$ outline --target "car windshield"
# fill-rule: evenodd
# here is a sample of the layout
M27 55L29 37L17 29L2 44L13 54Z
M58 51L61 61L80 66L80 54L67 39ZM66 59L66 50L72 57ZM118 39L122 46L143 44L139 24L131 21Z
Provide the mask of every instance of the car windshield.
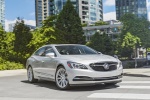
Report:
M80 55L93 54L98 54L98 52L86 46L80 45L67 45L63 46L56 46L56 48L61 55Z

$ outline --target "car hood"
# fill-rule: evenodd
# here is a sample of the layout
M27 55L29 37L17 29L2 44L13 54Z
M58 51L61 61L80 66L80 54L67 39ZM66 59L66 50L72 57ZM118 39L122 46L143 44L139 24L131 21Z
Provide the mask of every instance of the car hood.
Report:
M62 55L61 58L66 60L69 61L80 63L84 64L88 64L96 62L108 62L106 61L110 62L108 61L114 62L118 62L118 59L115 58L111 56L100 54L96 54L98 55Z

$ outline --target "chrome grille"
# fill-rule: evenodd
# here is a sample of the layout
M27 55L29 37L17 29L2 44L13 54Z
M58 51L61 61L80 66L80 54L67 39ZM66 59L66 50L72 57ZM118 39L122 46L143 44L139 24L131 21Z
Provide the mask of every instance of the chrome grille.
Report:
M93 70L98 71L110 71L117 70L117 67L118 63L116 62L100 62L96 63L92 63L89 65Z

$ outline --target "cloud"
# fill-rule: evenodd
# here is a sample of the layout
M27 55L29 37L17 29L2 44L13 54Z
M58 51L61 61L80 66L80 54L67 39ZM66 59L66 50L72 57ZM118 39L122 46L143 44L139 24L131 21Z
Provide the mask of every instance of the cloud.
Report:
M150 0L147 0L147 6L149 9L150 5Z
M7 20L6 18L5 23L5 30L8 31L9 31L9 24L16 23L16 19L14 20ZM36 26L35 24L35 20L29 20L25 19L24 18L25 24L29 25Z
M107 6L115 6L115 0L105 0L104 5Z
M104 13L104 21L111 20L116 20L116 12L115 11L113 12Z
M150 22L150 0L147 0L147 5L148 15L148 19Z

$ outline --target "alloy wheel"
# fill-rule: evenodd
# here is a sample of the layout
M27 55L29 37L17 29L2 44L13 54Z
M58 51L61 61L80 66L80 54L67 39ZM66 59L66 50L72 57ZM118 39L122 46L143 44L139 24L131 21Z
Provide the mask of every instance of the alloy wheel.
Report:
M69 86L69 82L68 82L66 70L62 67L61 67L57 70L56 77L56 85L61 89L67 89Z
M28 69L28 78L29 82L32 82L33 75L32 68L30 66Z

